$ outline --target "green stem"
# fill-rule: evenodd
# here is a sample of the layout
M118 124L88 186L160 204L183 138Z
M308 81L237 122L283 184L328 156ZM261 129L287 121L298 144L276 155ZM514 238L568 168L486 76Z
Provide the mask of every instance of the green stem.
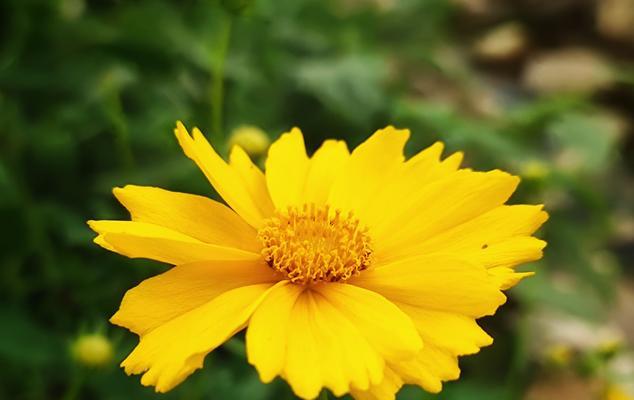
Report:
M211 71L212 75L211 98L212 137L215 145L220 146L223 144L223 117L224 95L224 73L225 63L229 47L233 22L233 15L227 14L226 20L219 37L217 53L212 53L212 66Z
M319 396L319 400L329 400L329 396L327 390L323 388Z
M67 390L64 394L62 400L76 400L81 390L84 380L84 372L80 369L75 369Z

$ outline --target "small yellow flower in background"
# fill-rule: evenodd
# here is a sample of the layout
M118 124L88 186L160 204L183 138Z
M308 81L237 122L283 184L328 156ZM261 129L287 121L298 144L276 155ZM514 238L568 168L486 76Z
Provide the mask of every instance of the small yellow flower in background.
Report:
M71 347L71 351L73 356L78 362L87 366L96 367L106 365L112 360L113 354L113 348L111 343L108 338L101 334L94 333L79 336L74 342Z
M558 344L550 347L546 350L546 357L548 361L558 366L566 366L570 364L574 356L574 349L570 346L563 344Z
M338 396L350 393L355 399L391 399L403 384L415 384L431 392L440 392L443 381L459 378L458 356L476 353L493 341L474 320L493 313L507 300L502 292L532 273L514 272L515 265L541 258L545 242L530 236L548 218L541 206L504 204L516 189L520 179L501 171L478 172L460 168L461 152L441 160L443 145L439 142L406 160L402 152L410 131L389 127L381 129L350 153L344 141L328 140L309 158L301 132L296 127L271 144L263 173L240 146L233 147L227 164L216 152L196 127L192 137L180 122L174 132L186 155L197 164L228 206L205 197L140 186L113 189L116 197L130 212L132 221L88 221L98 235L94 241L106 249L134 258L149 258L176 266L128 291L111 321L140 335L140 343L122 363L127 374L143 374L141 382L165 393L203 366L205 355L245 328L248 360L256 368L263 383L282 376L299 398L314 399L325 386Z
M634 393L630 393L623 388L618 385L609 385L606 391L604 396L604 400L634 400Z
M228 141L229 149L233 148L233 146L240 146L250 157L257 157L263 155L268 149L271 143L270 139L265 132L256 126L248 125L241 125L233 130L230 135Z

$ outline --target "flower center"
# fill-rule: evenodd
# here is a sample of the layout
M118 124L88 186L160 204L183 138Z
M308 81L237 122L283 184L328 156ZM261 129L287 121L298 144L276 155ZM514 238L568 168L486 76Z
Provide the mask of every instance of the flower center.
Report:
M270 267L286 275L291 282L301 284L317 283L323 281L331 282L344 281L364 270L370 265L372 252L370 240L367 229L359 227L359 220L354 217L352 213L345 215L339 210L331 211L328 206L319 206L305 204L302 208L290 207L284 211L277 211L274 217L269 218L258 232L258 237L263 245L262 255Z

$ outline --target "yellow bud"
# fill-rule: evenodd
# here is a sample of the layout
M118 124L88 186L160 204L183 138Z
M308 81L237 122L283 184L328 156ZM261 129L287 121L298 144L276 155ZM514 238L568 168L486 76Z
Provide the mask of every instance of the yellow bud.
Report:
M108 338L100 334L99 333L83 335L76 339L72 346L71 350L73 356L78 362L87 366L101 366L109 363L113 355L113 350L112 345Z
M605 355L610 355L615 353L621 348L623 344L620 338L608 338L602 341L598 344L597 350L601 353Z
M547 164L541 161L537 160L532 160L525 163L521 166L521 175L526 178L533 179L541 179L545 177L549 174L549 169Z
M547 359L554 364L560 366L564 366L569 365L571 361L573 356L573 351L571 347L563 344L554 345L547 349L546 354Z
M257 157L265 153L270 145L270 139L263 130L255 126L249 125L242 125L233 130L228 140L229 148L231 148L236 145L240 146L248 155Z

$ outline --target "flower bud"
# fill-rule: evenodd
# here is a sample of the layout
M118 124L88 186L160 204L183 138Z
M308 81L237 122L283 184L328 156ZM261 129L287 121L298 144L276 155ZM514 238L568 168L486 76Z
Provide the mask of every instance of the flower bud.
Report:
M549 166L545 162L538 160L529 160L521 165L521 175L526 178L531 179L539 180L544 178L550 173Z
M240 146L248 154L253 157L260 156L266 152L270 144L270 140L266 133L256 126L248 125L242 125L233 130L228 141L229 149L236 145Z
M564 344L556 344L558 345L553 345L546 349L546 360L554 365L562 367L566 366L570 364L574 356L574 352L572 348Z
M76 339L71 348L72 354L75 360L84 365L94 367L105 365L109 363L113 356L113 348L111 343L108 338L101 334L96 333L90 334L82 335Z

